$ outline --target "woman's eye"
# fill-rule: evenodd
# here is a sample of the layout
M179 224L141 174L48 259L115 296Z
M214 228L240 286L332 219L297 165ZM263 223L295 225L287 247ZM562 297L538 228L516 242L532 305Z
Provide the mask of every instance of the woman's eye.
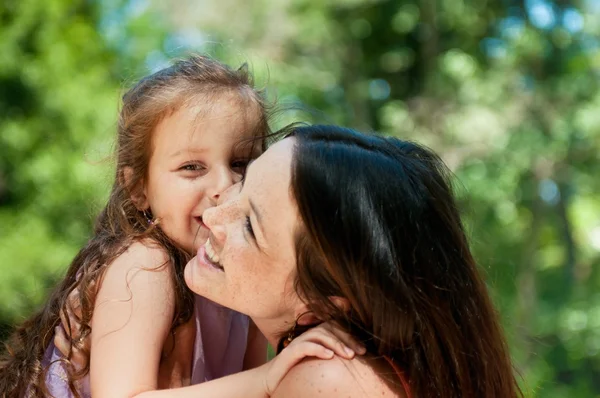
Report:
M251 236L254 240L256 238L251 224L250 217L246 216L245 225L245 227L247 231Z

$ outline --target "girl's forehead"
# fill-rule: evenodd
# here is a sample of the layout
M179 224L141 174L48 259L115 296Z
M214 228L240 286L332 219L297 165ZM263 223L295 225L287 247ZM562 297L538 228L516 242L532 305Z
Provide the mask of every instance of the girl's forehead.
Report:
M247 127L245 130L259 134L264 134L267 126L262 106L254 102L239 100L234 97L221 95L212 99L212 101L200 101L187 104L185 113L191 123L200 127L203 124L219 119L223 119L228 123L232 123L241 124Z
M263 115L266 111L259 98L253 95L246 95L240 90L234 88L229 90L222 90L214 92L200 93L192 97L183 104L197 113L207 113L212 112L215 107L223 107L231 110L233 114L253 114Z
M153 139L153 148L161 147L168 152L178 153L200 149L206 150L215 146L220 148L238 151L257 153L255 157L262 152L263 147L261 138L266 132L262 126L264 122L260 115L250 109L240 107L239 101L235 101L228 97L217 97L215 101L197 101L185 104L174 110L161 121L156 127Z

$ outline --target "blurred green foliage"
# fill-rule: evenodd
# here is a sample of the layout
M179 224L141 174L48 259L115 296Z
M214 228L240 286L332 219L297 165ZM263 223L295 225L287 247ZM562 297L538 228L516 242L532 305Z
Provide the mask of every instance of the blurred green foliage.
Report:
M168 3L149 0L4 0L0 5L0 247L0 337L38 306L90 233L92 222L110 187L112 169L110 157L119 99L124 87L141 76L165 65L169 59L192 51L209 53L235 66L246 60L280 107L290 109L274 123L296 120L337 123L417 140L437 150L459 177L457 187L474 247L504 321L505 327L528 397L600 397L600 207L598 169L600 146L600 1L498 0L256 0L251 2L182 0Z

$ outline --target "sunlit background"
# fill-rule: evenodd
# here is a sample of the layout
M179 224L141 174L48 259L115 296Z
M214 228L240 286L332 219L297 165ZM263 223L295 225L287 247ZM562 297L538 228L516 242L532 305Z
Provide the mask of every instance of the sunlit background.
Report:
M525 392L532 397L600 397L600 145L600 0L405 0L181 0L168 2L147 0L1 0L0 9L0 337L35 309L89 236L93 219L106 197L111 181L112 166L110 158L119 98L132 82L190 51L208 53L236 67L246 61L269 96L284 112L273 122L276 127L292 120L339 124L416 140L436 149L458 175L457 188L475 250L503 319Z

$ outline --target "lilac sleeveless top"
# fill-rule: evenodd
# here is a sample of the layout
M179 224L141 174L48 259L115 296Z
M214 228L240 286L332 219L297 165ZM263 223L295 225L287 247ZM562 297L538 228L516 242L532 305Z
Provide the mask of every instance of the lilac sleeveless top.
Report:
M191 384L197 384L239 372L243 370L243 361L246 349L249 324L249 317L219 305L205 298L195 295L195 304L196 337L194 347L192 367ZM64 368L59 359L63 356L52 342L46 350L43 365L49 367L46 379L47 388L54 398L72 398L73 396L69 389ZM91 398L89 376L85 376L77 387L83 398Z

